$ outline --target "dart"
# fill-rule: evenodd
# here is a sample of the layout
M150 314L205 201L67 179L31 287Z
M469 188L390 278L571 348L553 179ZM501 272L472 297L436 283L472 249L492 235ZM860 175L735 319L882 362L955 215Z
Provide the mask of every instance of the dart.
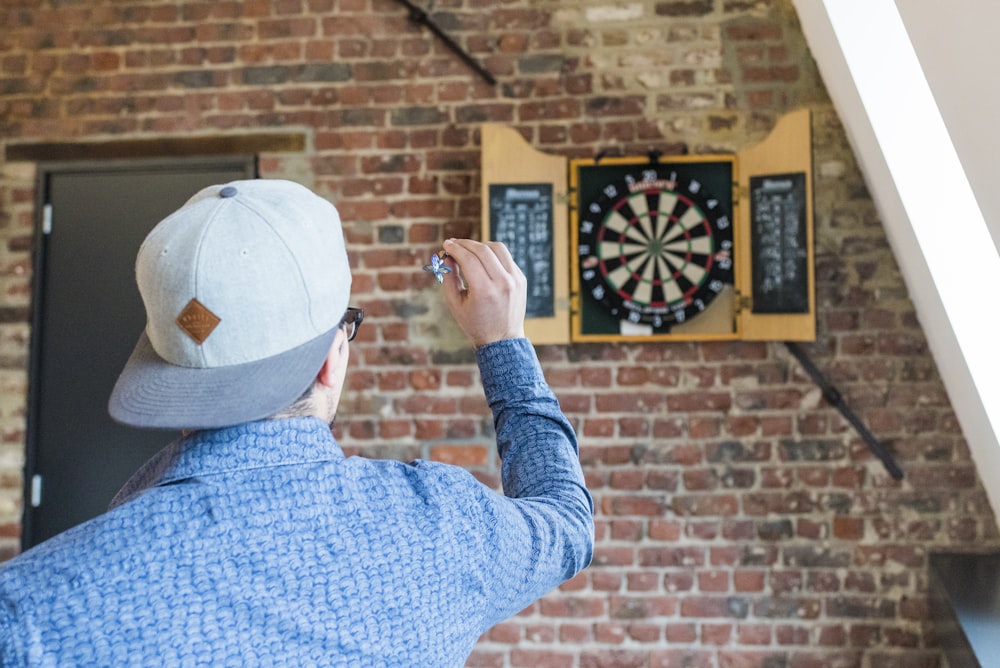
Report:
M443 259L447 254L443 251L431 255L429 264L423 266L423 270L433 273L439 283L443 283L444 274L451 272L451 268L444 264Z

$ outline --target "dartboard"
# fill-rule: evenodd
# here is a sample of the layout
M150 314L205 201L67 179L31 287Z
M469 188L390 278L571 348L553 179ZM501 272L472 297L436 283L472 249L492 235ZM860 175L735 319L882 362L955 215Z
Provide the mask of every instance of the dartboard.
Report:
M666 329L696 317L733 281L732 249L733 245L731 221L722 201L706 192L698 179L680 176L674 171L649 168L632 171L608 182L588 201L582 202L579 214L578 247L581 290L620 320Z

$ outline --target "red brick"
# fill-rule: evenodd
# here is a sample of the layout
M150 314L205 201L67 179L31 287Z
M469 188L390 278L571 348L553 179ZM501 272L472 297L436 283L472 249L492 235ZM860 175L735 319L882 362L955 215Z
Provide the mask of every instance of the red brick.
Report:
M662 497L638 496L605 496L601 503L601 508L604 513L614 515L639 515L658 516L662 514L665 506L665 501Z
M629 470L625 471L612 471L610 475L610 485L613 489L626 490L641 490L643 486L644 473L640 470Z
M578 370L580 381L583 386L588 388L611 387L611 373L609 369L603 368L583 368Z
M559 641L568 644L581 644L588 642L592 639L592 627L588 625L574 624L561 624L559 628Z
M724 516L735 515L739 509L739 501L735 495L706 495L694 494L690 495L675 495L671 501L671 506L675 513L682 516Z
M525 627L524 632L524 637L534 643L545 644L551 643L555 640L556 634L555 627L549 624L533 624Z
M661 541L670 542L678 540L681 534L681 525L678 521L657 519L649 522L649 537L654 540Z
M724 645L729 643L733 633L733 627L731 624L703 623L700 628L701 643L705 645Z
M720 533L719 521L709 520L707 521L688 521L685 534L689 538L698 541L712 541L717 539Z
M735 592L759 592L764 590L766 579L766 573L762 571L737 570L733 574L733 584Z
M718 478L714 469L699 469L697 470L688 470L683 473L684 488L688 491L704 491L718 488Z
M668 650L657 650L650 653L650 668L711 668L715 665L711 653L703 650L675 649Z
M633 438L647 435L650 431L650 422L645 418L621 418L617 422L619 436L623 438Z
M415 437L420 440L430 440L445 438L445 428L443 420L433 419L414 419L415 433Z
M629 639L642 643L655 643L660 640L661 632L661 628L659 624L647 623L633 623L627 625L626 630Z
M679 644L684 643L690 644L696 642L698 637L698 630L696 625L692 623L670 623L665 626L664 632L666 640L670 643L675 643Z
M844 540L859 540L863 539L865 531L865 519L857 517L837 516L833 518L833 537Z
M646 662L644 652L637 650L583 650L580 655L579 668L644 668Z
M703 548L695 547L683 547L663 546L661 547L640 547L638 551L639 555L639 565L649 567L693 567L702 566L705 562L705 553Z
M767 645L771 644L772 634L770 625L762 624L746 624L737 626L737 636L739 643L747 645Z
M575 660L572 654L568 652L556 652L548 650L531 650L514 648L510 654L511 666L530 668L572 668Z
M622 581L622 577L620 573L605 571L595 571L590 574L591 585L594 591L601 591L616 592L621 589ZM567 586L565 584L559 588L565 591Z
M674 491L678 490L679 480L678 472L674 470L654 470L646 473L646 478L645 483L646 487L652 490Z
M631 566L635 561L635 552L633 547L599 545L595 547L593 561L593 566Z
M706 571L698 574L698 589L703 592L724 592L729 591L730 585L728 572L722 571Z
M491 452L489 447L480 445L437 445L430 449L430 460L467 467L485 466L489 461ZM418 433L420 428L418 422Z
M598 412L641 413L659 412L663 410L665 401L670 401L661 394L655 393L618 393L607 395L599 395L595 397L595 406Z
M665 591L671 593L691 591L694 587L694 576L692 572L668 572L664 577L663 587Z
M549 597L541 600L538 605L542 615L549 617L565 618L582 617L601 617L607 614L607 607L604 599L591 597L576 597L572 598L564 597L559 598Z
M656 573L650 572L642 572L640 573L630 573L627 577L627 587L629 591L653 591L657 590L659 583L659 579Z
M627 635L626 627L624 624L609 622L598 622L594 627L594 640L599 643L607 645L619 645L625 642Z
M748 612L743 600L736 597L716 596L690 596L681 601L680 611L682 616L689 617L709 618L714 617L745 617Z
M385 439L397 439L407 437L413 435L413 423L409 420L381 420L379 423L378 433L380 438Z
M589 419L584 421L584 424L582 432L585 437L593 438L606 437L612 437L615 433L615 421L608 419Z

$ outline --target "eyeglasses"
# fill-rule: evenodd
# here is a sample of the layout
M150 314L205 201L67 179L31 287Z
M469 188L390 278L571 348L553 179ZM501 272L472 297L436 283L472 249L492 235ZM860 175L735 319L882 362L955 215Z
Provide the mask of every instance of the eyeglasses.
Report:
M340 325L344 330L347 337L347 341L353 341L356 336L364 317L364 310L359 308L348 307Z

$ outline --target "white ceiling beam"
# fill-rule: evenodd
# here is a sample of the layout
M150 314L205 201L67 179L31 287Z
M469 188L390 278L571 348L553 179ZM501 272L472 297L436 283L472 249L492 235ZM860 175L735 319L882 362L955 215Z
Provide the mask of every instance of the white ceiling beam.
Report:
M895 3L891 0L793 0L813 55L857 157L881 217L914 306L996 516L1000 517L1000 332L993 291L1000 285L1000 256Z

